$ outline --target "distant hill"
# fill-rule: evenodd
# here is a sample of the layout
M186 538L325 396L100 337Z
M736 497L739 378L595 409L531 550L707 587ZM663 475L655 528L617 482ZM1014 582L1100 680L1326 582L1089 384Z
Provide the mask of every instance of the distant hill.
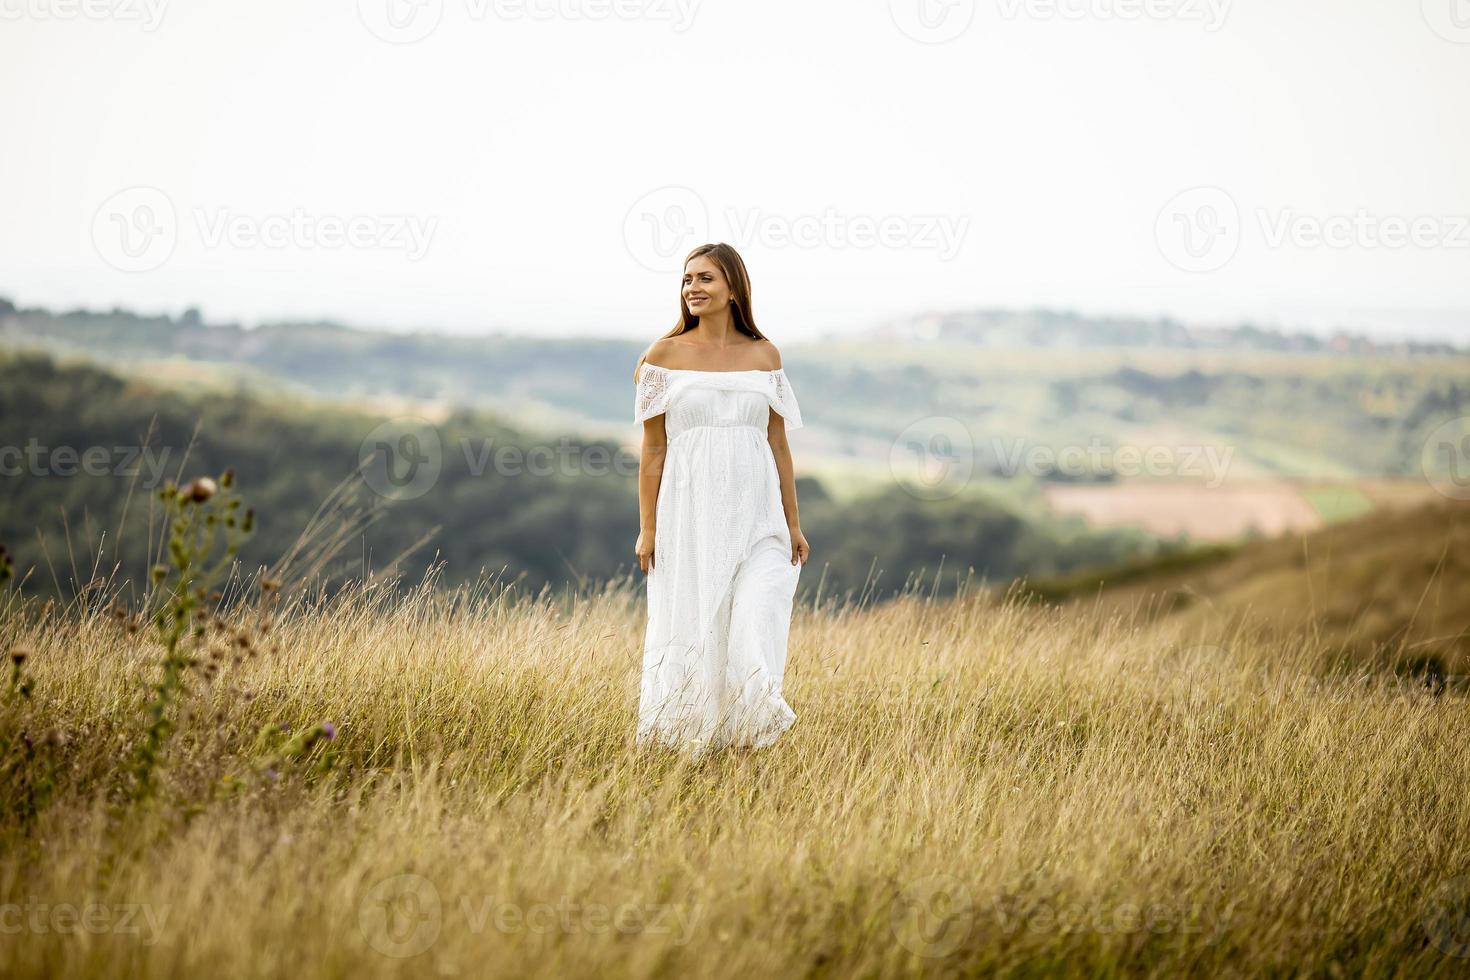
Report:
M1166 321L1085 319L1069 313L984 313L944 315L935 330L951 342L869 337L814 344L780 343L808 424L796 439L807 465L821 465L836 496L890 482L889 459L913 443L911 426L959 423L962 437L951 448L961 466L1013 498L1040 498L1039 484L1107 482L1117 478L1090 450L1160 449L1180 460L1207 446L1230 458L1227 473L1194 474L1203 479L1418 477L1425 438L1442 422L1470 412L1470 352L1408 344L1403 351L1320 350L1304 335L1288 338L1242 326L1212 348L1206 333ZM79 356L184 382L238 385L260 398L299 395L372 405L410 400L443 408L474 407L541 430L572 431L629 444L639 437L631 416L633 366L646 343L602 338L541 339L503 334L471 337L373 332L314 322L272 324L248 329L232 324L208 324L197 310L175 317L143 317L125 310L56 312L0 302L0 346ZM1090 453L1085 467L1014 464L1032 451L1079 450ZM648 341L665 331L654 324Z
M242 495L258 512L258 532L243 555L248 564L276 564L344 480L354 493L328 507L324 522L344 534L346 544L322 572L334 582L402 560L400 567L413 577L436 557L447 563L442 579L450 584L501 571L533 591L639 573L633 551L638 529L637 454L609 440L523 427L490 412L456 408L433 416L411 444L382 432L383 416L333 402L294 396L260 397L248 388L201 382L186 387L39 354L0 353L0 535L32 589L70 596L122 562L121 577L138 581L147 567L150 494L163 480L236 470ZM797 474L803 528L814 550L814 566L803 575L802 589L827 595L868 592L878 599L918 576L932 582L942 563L946 578L934 588L940 595L955 589L954 571L1001 582L1023 573L1054 574L1172 547L1140 532L1089 530L1076 521L1052 521L971 492L938 502L923 501L890 482L849 502L833 500L820 480ZM396 500L391 488L354 476L365 449L386 444L423 459L435 478Z
M589 340L565 341L496 335L481 337L399 334L358 330L327 322L286 322L245 329L236 324L207 324L194 309L179 317L143 316L121 309L102 312L79 310L56 313L41 308L17 309L0 299L0 341L15 346L39 346L54 352L83 354L102 363L176 358L234 367L259 378L315 394L338 397L377 397L385 394L454 404L492 406L526 391L560 383L558 403L571 410L601 411L606 406L588 401L587 395L610 387L630 392L633 366L642 348L630 342ZM557 379L543 376L555 364Z
M1049 348L1103 348L1126 347L1358 354L1465 354L1466 348L1440 342L1407 340L1384 343L1356 333L1340 332L1324 337L1301 331L1288 332L1247 323L1226 327L1205 327L1187 324L1170 318L1088 317L1069 311L980 309L965 311L935 312L893 320L863 334L871 339L916 343L963 344L1002 348L1028 347Z

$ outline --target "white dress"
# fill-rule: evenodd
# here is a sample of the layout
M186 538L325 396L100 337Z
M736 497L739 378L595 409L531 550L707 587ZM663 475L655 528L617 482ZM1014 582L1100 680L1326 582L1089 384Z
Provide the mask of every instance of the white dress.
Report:
M791 563L792 544L782 505L778 471L766 434L771 409L780 414L787 430L802 427L799 409L784 369L723 372L665 368L644 362L636 387L635 422L666 413L667 454L657 497L653 565L647 575L647 612L636 741L702 752L724 746L768 747L796 720L782 690L793 599L802 565Z

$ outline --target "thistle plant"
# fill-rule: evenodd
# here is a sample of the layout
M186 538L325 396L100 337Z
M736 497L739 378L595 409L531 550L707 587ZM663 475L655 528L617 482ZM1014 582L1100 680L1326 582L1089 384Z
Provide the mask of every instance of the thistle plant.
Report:
M207 605L214 586L237 558L239 546L253 532L254 512L248 509L240 515L241 500L234 491L234 472L228 469L217 480L202 476L180 487L169 483L160 492L168 535L168 561L151 569L155 607L151 618L164 651L158 680L145 709L146 726L133 763L131 797L134 803L150 799L157 790L157 776L167 744L176 727L177 703L185 686L189 669L196 664L207 633Z
M26 647L15 646L9 652L8 681L0 710L0 780L9 789L13 815L22 826L29 826L51 796L54 785L51 763L54 751L66 743L66 733L58 728L51 728L38 737L33 733L39 720L33 701L33 681L26 670L31 654Z
M30 653L22 647L13 648L10 654L10 672L7 693L8 698L30 699L33 681L25 675L25 665Z
M295 733L285 724L269 724L247 752L244 768L209 777L207 770L230 753L226 705L251 699L251 690L234 684L234 671L261 654L280 651L272 632L283 583L262 571L254 582L259 601L237 604L221 591L237 566L240 547L254 530L255 516L235 492L235 473L227 469L217 478L203 476L181 486L170 483L160 491L167 558L154 566L139 610L113 602L111 616L128 646L151 629L161 650L143 700L140 727L114 803L113 817L120 818L136 807L140 812L158 800L172 742L181 728L196 728L205 748L180 761L179 788L191 785L190 776L205 776L208 790L176 798L177 815L188 821L219 800L273 784L288 770L311 779L327 774L335 767L337 725L325 721ZM34 696L30 649L16 645L9 652L6 689L0 693L0 784L12 787L11 805L24 822L30 822L49 801L69 738L63 729L41 724L55 706ZM0 547L0 587L14 576L8 553ZM50 615L49 602L40 619Z
M291 735L271 752L261 755L256 764L256 772L263 778L273 782L278 776L279 769L286 764L310 760L312 764L307 771L312 776L318 776L330 770L335 763L335 754L330 744L336 739L337 727L333 722L324 722L292 735L287 725L267 726L258 736L258 744L268 744L280 741L280 735ZM325 751L317 751L317 745L326 745Z

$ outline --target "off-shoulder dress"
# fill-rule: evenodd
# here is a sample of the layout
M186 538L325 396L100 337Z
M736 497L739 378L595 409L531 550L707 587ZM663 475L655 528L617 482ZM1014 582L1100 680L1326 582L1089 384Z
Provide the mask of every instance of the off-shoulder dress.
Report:
M767 436L771 410L780 415L787 431L803 426L800 411L785 369L737 371L670 369L644 362L640 368L635 397L635 422L666 414L667 453L657 497L653 567L646 576L647 612L636 741L698 751L725 746L768 747L796 720L782 687L793 600L802 565L791 563L792 543L782 504L778 472Z

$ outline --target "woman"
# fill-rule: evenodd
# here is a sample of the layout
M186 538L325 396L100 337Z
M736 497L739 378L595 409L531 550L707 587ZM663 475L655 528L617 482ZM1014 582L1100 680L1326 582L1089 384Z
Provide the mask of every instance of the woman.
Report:
M802 426L799 409L775 346L757 330L751 311L749 281L743 261L733 248L722 243L697 247L684 265L680 324L646 351L635 369L635 419L644 425L639 481L640 533L634 550L647 577L648 620L645 638L636 741L701 751L724 746L765 747L775 741L796 718L781 692L793 596L810 549L800 527L787 429Z

